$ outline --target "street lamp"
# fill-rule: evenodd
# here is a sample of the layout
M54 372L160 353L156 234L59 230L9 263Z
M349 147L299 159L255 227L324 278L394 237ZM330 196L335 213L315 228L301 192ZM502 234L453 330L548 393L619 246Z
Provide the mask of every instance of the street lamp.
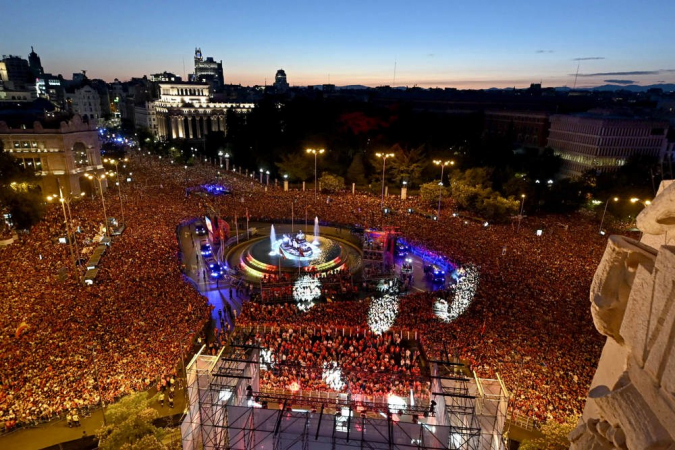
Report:
M604 221L605 216L610 198L608 198L605 205L601 221L599 230L599 234L603 234L602 228ZM620 199L617 197L615 197L613 198L614 202L616 202Z
M226 166L226 171L229 171L229 161L230 155L227 151L224 156L225 156ZM221 168L222 166L222 161L221 163Z
M121 182L119 176L118 167L119 161L114 159L106 159L105 162L108 162L114 164L116 169L116 174L115 172L116 179L116 183L118 187L118 194L120 201L121 213L122 219L122 223L125 224L123 201L121 195Z
M95 177L91 175L87 174L87 178L91 180L95 179L98 181L101 197L104 216L104 221L105 233L108 238L109 236L109 230L108 221L104 197L101 180L105 178L105 174L101 174L100 177L98 176Z
M382 176L382 185L381 204L381 208L383 207L384 199L384 192L385 172L386 162L387 158L394 157L394 153L386 153L388 154L378 152L376 155L377 157L382 159L383 163Z
M264 183L263 182L263 175L264 169L260 168L259 170L260 174L260 184Z
M266 185L269 185L269 177L270 173L268 169L265 173L266 173Z
M310 154L314 154L315 164L314 172L315 178L315 202L317 198L317 155L320 154L324 153L325 149L306 149L306 152Z
M444 167L450 165L454 165L454 161L446 161L444 162L440 160L434 160L433 163L441 167L441 176L439 186L439 199L437 217L440 217L441 205L442 190L443 184L443 177Z
M524 202L526 196L524 195L526 194L521 194L521 203L520 212L518 217L518 221L517 232L518 233L520 228L521 222L523 216Z

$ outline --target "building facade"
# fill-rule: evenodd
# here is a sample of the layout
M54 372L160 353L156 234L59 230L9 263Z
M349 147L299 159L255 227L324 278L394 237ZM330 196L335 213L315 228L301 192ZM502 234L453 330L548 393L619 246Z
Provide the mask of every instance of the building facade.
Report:
M665 150L668 121L647 119L597 112L568 115L551 115L548 144L562 159L561 175L568 177L579 176L589 169L594 169L601 172L614 171L624 165L629 157L636 155L652 156L659 158Z
M90 85L87 84L73 89L65 94L68 108L72 113L77 114L86 119L92 119L96 122L102 121L105 114L110 113L110 106L108 93L96 89Z
M248 113L255 105L251 103L224 103L211 101L209 85L205 83L159 83L159 99L152 102L146 103L146 113L140 112L142 117L148 116L146 121L159 139L201 139L211 132L222 132L226 134L226 115L229 110L239 113ZM152 128L152 122L156 123L156 129ZM135 111L138 116L140 107Z
M546 146L549 127L549 114L544 112L502 111L485 111L484 128L486 135L508 139L512 139L516 143L523 146L528 147L544 148Z
M0 62L0 81L7 87L13 89L21 89L30 84L33 78L28 61L18 56L8 55L10 56L3 56L3 58Z
M6 122L0 121L0 137L5 151L17 159L19 164L26 169L33 169L40 178L40 186L45 196L59 194L59 183L64 194L78 195L82 192L92 193L99 186L93 186L91 181L86 178L87 174L96 175L103 172L98 134L93 123L86 123L76 114L70 121L54 124L54 128L49 128L36 121L31 128L10 128ZM102 188L106 188L106 183L103 179Z
M212 85L215 90L221 90L224 84L224 79L222 61L218 62L211 57L204 58L200 48L196 48L194 57L195 71L190 80L194 82L206 82Z

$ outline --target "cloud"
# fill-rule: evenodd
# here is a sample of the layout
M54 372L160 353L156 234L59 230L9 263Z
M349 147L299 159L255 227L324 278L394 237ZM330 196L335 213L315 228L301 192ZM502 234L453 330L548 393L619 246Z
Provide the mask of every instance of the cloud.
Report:
M535 54L536 53L538 54L545 53L554 53L554 50L545 50L539 49L541 50L536 50Z
M635 81L633 80L612 79L611 79L607 79L603 81L606 83L615 84L626 85L635 84Z
M427 57L433 57L436 55L433 53L429 53L428 52Z
M608 72L596 73L578 74L579 77L583 77L614 76L626 76L649 75L654 75L663 72L659 70L654 70L650 71L638 71L616 72ZM575 74L570 74L570 76L575 76Z
M580 61L597 60L602 60L607 59L604 57L582 57L578 58L574 58L573 61Z

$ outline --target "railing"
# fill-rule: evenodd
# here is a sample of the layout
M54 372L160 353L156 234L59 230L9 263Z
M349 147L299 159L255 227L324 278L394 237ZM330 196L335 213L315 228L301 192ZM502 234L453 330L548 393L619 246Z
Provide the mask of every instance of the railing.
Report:
M509 416L508 422L512 425L530 431L538 430L540 427L539 423L533 418L519 413L512 412Z

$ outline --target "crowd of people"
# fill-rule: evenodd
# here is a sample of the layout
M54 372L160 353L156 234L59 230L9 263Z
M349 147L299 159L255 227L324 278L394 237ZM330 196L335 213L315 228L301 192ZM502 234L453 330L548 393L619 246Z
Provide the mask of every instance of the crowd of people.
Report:
M376 334L370 331L345 336L337 330L325 329L314 329L275 328L257 334L245 343L266 349L264 370L261 366L261 386L268 389L272 388L292 390L333 391L377 397L392 395L407 397L412 389L420 399L429 397L430 382L421 376L420 353L395 333ZM325 375L334 368L339 368L340 372L330 379Z
M0 304L0 421L6 429L47 420L87 406L106 404L128 393L147 388L165 374L173 372L181 355L191 349L193 335L203 327L209 316L209 304L181 275L175 230L178 223L203 211L203 205L183 200L182 191L184 174L156 161L135 161L133 182L122 185L126 229L121 236L115 236L100 262L94 285L84 286L79 278L84 274L82 267L76 276L68 244L58 244L57 237L66 235L63 212L59 204L49 207L45 218L26 234L20 232L18 242L0 250L0 289L2 300ZM96 245L103 226L101 197L97 194L68 202L72 228L76 233L77 249L85 256ZM121 219L121 208L116 189L110 189L106 196L106 205L109 216ZM136 170L142 163L144 170Z
M410 244L459 264L474 264L481 277L472 305L455 320L445 324L433 314L434 292L418 292L400 297L393 329L418 330L427 357L456 356L468 362L480 377L494 377L498 372L512 393L512 407L516 412L542 420L557 419L580 412L600 354L602 340L593 327L587 300L590 283L605 246L595 224L581 214L525 218L518 233L514 225L485 225L451 216L452 200L447 200L437 221L406 210L424 211L419 199L386 198L391 214L381 215L380 197L348 192L314 200L314 193L268 187L245 175L218 175L216 167L182 168L155 157L135 155L130 162L134 181L121 187L127 228L104 254L94 286L84 286L73 277L68 246L52 242L63 230L63 215L59 206L50 207L44 220L10 246L0 251L1 290L0 319L2 361L0 373L0 421L19 425L47 419L80 406L107 403L129 392L146 388L173 370L209 317L209 304L181 274L175 231L181 221L204 214L206 207L201 196L187 195L186 187L219 178L233 193L213 198L213 203L231 219L236 213L242 231L247 215L251 221L286 221L293 204L297 216L318 217L324 222L376 227L395 226ZM263 305L248 302L237 321L242 324L353 326L368 330L368 311L372 298L349 302L323 303L301 313L293 304ZM100 197L87 197L70 204L80 250L92 247L102 227ZM322 343L313 351L318 336L294 334L273 343L278 356L311 362L326 349ZM339 363L356 365L359 359L381 363L377 349L387 334L354 342L333 341L347 348ZM112 189L106 194L108 215L120 218L118 193ZM362 387L353 379L350 387L369 392L391 392L377 377L371 386ZM406 371L399 354L389 353L389 364ZM301 385L308 374L290 371L281 376L296 377Z
M452 263L454 267L470 264L479 272L480 280L470 307L456 319L447 324L433 314L433 307L437 294L421 292L401 297L397 319L393 327L419 330L428 357L438 357L448 354L465 360L479 376L492 378L499 374L510 390L512 412L544 421L581 413L604 339L594 329L588 303L588 294L592 277L603 253L606 239L598 235L596 222L582 213L525 218L518 232L515 224L498 225L472 221L452 213L452 201L448 198L437 221L406 210L424 211L425 207L418 198L387 198L385 204L393 212L382 216L379 198L363 194L332 194L330 204L323 195L315 203L313 196L296 191L270 190L264 197L244 194L222 199L228 207L242 211L248 209L250 216L258 220L280 221L287 217L291 203L303 215L306 207L308 217L318 216L321 221L375 227L394 226L405 238L407 243L423 250L430 257ZM250 305L251 311L244 310L243 318L249 323L312 323L339 326L367 326L367 305L363 301L345 304L322 304L304 313L291 313L292 306L278 306L284 315L278 317L276 310L259 310L266 307Z

